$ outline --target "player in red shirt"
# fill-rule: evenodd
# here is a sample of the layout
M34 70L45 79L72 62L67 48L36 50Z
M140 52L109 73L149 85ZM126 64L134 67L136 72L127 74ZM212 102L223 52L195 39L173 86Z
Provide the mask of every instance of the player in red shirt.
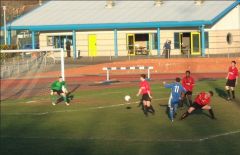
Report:
M207 92L203 92L199 93L197 97L196 97L194 102L187 111L188 112L186 112L181 116L180 120L182 120L186 118L188 116L195 110L200 109L205 110L209 110L209 112L211 116L212 119L215 119L215 117L212 109L210 105L211 97L215 94L211 91Z
M142 98L141 100L143 103L143 110L145 115L147 116L148 114L148 112L150 112L154 114L155 112L155 111L152 106L151 103L152 96L151 95L150 86L148 82L146 80L146 75L144 74L143 73L140 77L140 88L137 94L138 97L141 93L142 94ZM152 109L151 110L151 111L148 110Z
M229 66L228 74L226 78L227 80L225 88L226 88L227 94L228 95L227 100L231 100L230 89L231 91L233 100L234 98L235 100L235 94L234 89L238 82L238 70L236 66L236 61L232 61L231 64L230 68Z
M185 89L187 91L184 95L184 96L181 101L180 103L180 107L182 107L185 100L187 99L187 100L189 104L190 107L192 104L192 92L195 84L195 80L191 77L190 72L189 70L186 71L186 75L187 76L183 77L182 81L182 85Z

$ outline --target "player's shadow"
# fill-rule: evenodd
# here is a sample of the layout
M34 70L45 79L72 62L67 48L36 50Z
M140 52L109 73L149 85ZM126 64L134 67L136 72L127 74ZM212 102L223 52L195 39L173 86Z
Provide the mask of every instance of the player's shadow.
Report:
M203 115L207 117L212 119L211 115L208 113L208 110L205 110L199 109L194 111L190 114L193 115Z
M169 113L169 106L167 105L163 105L159 104L159 106L165 108L165 113L169 119L171 119Z
M68 102L71 102L69 101L73 100L74 96L72 93L74 93L80 86L80 84L76 85L73 89L68 92L67 97ZM63 97L61 97L57 100L56 104L57 102L57 104L63 101Z
M227 95L225 91L225 90L219 88L215 88L215 90L218 96L224 99L228 98L227 97Z

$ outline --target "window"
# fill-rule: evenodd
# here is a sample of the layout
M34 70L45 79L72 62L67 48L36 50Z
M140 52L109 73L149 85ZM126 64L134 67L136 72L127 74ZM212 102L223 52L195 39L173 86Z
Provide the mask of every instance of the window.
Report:
M174 35L174 49L179 49L180 47L179 37L179 33L175 32Z
M158 49L158 44L157 33L153 33L152 36L152 50L154 50Z
M47 36L47 46L53 46L55 48L66 48L66 44L68 40L71 44L72 46L72 36L70 35L65 35L67 36L60 35L62 36Z
M226 39L226 40L229 45L232 44L232 34L230 33L228 33Z
M52 36L48 36L47 39L47 46L53 46L53 37Z
M205 32L205 48L209 48L209 33L207 32Z

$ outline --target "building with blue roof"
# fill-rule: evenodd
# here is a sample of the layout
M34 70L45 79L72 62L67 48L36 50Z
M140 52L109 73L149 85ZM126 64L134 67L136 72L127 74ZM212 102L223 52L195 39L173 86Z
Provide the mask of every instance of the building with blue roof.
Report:
M66 48L66 43L70 41L72 54L76 58L80 52L80 56L121 56L143 54L160 55L163 53L166 42L171 42L171 55L187 54L204 56L207 54L217 54L229 52L240 52L240 0L214 1L197 0L195 1L169 1L165 0L139 1L115 1L111 0L103 1L55 1L53 0L45 3L32 11L7 24L8 36L8 43L12 43L11 34L12 31L17 31L26 30L30 32L32 43L32 48L35 48L35 40L38 40L39 48Z

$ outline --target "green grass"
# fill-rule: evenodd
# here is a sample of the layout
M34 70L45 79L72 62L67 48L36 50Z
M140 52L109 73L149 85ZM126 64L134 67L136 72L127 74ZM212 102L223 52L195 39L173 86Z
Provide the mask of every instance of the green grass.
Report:
M49 96L35 96L31 98L27 98L15 100L1 101L1 154L32 154L37 155L72 154L103 155L108 154L113 155L124 154L149 155L154 154L159 155L176 154L180 155L193 154L209 154L223 155L227 154L232 155L239 154L240 148L240 133L238 133L214 137L214 135L222 134L235 131L240 131L240 100L239 96L235 102L228 102L218 95L222 92L225 84L225 80L219 80L215 81L199 81L196 86L195 93L205 90L215 90L215 95L212 100L212 104L217 120L212 120L207 116L208 112L196 112L183 121L174 120L174 124L170 122L165 112L169 94L169 90L164 88L159 84L152 84L153 95L154 99L152 103L157 113L153 116L145 117L141 110L136 102L139 100L135 95L137 91L137 83L136 87L112 88L97 90L85 90L74 92L75 97L70 107L68 107L61 103L56 106L51 105ZM131 104L124 104L123 97L129 93L132 97ZM177 119L187 109L185 108L178 110ZM239 86L235 93L240 96ZM207 137L211 138L202 141L198 140Z

